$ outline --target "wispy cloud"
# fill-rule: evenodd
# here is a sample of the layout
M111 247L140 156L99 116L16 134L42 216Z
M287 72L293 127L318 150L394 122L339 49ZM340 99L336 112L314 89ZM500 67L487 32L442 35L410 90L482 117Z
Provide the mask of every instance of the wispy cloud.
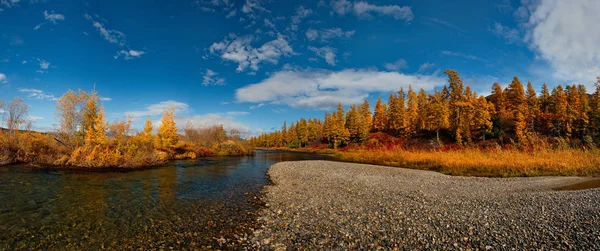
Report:
M236 90L235 97L238 102L245 102L261 104L275 104L288 105L292 107L300 107L325 109L334 107L339 102L346 105L360 102L372 93L385 92L393 92L411 85L415 88L423 88L427 91L445 83L445 79L434 75L426 75L416 74L412 75L395 72L387 72L365 69L347 69L340 71L334 71L313 69L305 70L287 70L274 73L270 77L255 84L245 86Z
M65 18L64 15L57 13L56 13L53 11L48 12L46 9L44 12L44 16L45 20L52 22L53 24L57 24L58 21L62 21L66 19Z
M345 31L344 31L340 28L331 28L327 29L320 29L322 30L308 29L305 33L305 34L308 40L312 41L318 39L319 37L321 41L326 42L330 40L330 39L339 38L348 38L352 37L355 33L355 30Z
M224 60L231 61L238 63L237 72L242 72L249 68L254 71L258 70L261 63L266 62L273 64L277 64L279 59L283 56L289 56L295 53L284 36L278 35L277 39L267 42L260 47L255 48L251 45L255 38L251 35L240 37L230 35L220 42L212 44L209 49L210 53L219 56Z
M298 30L298 27L302 20L308 16L313 13L311 9L308 9L303 6L300 6L296 8L296 13L293 17L292 15L290 28L293 32L294 31Z
M226 113L227 115L236 116L243 116L248 115L251 113L244 111L231 111Z
M35 72L42 73L46 73L48 70L50 66L50 62L46 61L47 60L37 58L38 63L39 61L39 66L40 68Z
M464 33L464 30L458 26L455 25L447 21L435 18L427 17L425 20L430 23L435 24L441 25L458 31L463 31Z
M408 66L407 61L404 59L398 59L397 61L389 63L387 63L384 65L387 70L394 71L399 71L400 69L407 68Z
M337 50L335 48L331 48L331 47L326 46L324 47L319 48L313 47L309 47L309 50L313 51L316 55L324 59L330 65L335 66L336 64L336 54Z
M333 9L332 13L336 13L339 15L344 15L347 13L352 13L361 18L373 18L374 15L385 16L390 16L397 20L403 20L409 23L414 17L411 7L407 6L391 5L375 5L364 1L352 2L345 0L334 0L330 2Z
M204 86L215 85L221 85L225 84L225 79L221 77L217 77L218 73L215 72L209 69L207 69L204 76L203 77L203 84Z
M54 100L58 99L52 94L46 93L44 91L37 89L20 88L18 92L27 93L29 98L39 100Z
M124 33L120 31L106 28L104 24L103 25L100 21L96 21L92 16L87 13L83 16L92 23L93 27L97 29L101 36L110 43L119 44L117 45L124 46L126 42L125 37L126 37Z
M424 72L431 68L435 66L435 64L430 62L426 62L426 63L421 64L419 68L418 72Z
M516 43L520 41L520 33L517 29L508 27L501 24L497 22L494 22L494 26L490 29L493 34L504 39L506 43L511 44Z
M129 60L141 57L142 55L146 54L146 52L137 50L120 50L122 51L118 51L114 58L117 59L122 56L125 60Z
M484 60L480 58L470 54L466 54L461 52L447 51L442 51L441 54L447 56L451 56L460 57L472 60L483 61L485 61Z
M124 113L126 116L139 117L149 116L162 115L165 110L174 109L176 113L185 113L189 112L189 106L188 104L172 100L164 101L159 103L147 105L145 110L139 111L132 111Z
M8 79L6 75L2 73L0 73L0 83L8 83Z

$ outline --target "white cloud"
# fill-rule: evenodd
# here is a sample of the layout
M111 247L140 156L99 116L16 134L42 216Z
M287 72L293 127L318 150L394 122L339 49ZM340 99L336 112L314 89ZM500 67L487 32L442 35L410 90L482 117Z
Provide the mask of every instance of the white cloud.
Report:
M87 20L91 21L93 25L98 31L102 37L110 43L119 44L117 45L124 46L126 42L125 38L125 34L123 32L116 30L107 29L104 24L100 23L99 21L95 21L93 17L87 13L84 15Z
M600 73L600 26L600 1L593 0L562 1L558 0L547 0L524 6L532 11L526 25L528 33L526 39L530 46L540 57L548 62L554 71L553 76L561 80L578 81L589 86Z
M264 21L264 25L273 29L277 29L276 28L275 24L274 24L269 20L265 18Z
M249 109L253 110L257 108L259 108L265 106L265 103L259 103L258 105L254 105L249 107Z
M225 82L224 78L219 77L215 77L219 74L209 69L207 69L205 74L203 77L203 85L207 86L212 85L221 85L225 84Z
M418 72L423 72L435 66L435 64L430 62L427 62L421 65L420 66Z
M32 115L28 116L29 120L34 121L40 120L44 120L44 117L38 116L30 116Z
M57 24L57 21L62 21L65 19L64 15L53 12L55 11L50 11L50 14L46 9L44 12L44 16L45 20L47 20L53 23L53 24Z
M346 69L338 72L323 70L282 71L273 74L268 78L258 83L245 86L236 90L235 99L240 102L282 104L288 105L293 107L326 108L334 107L339 102L346 104L359 103L371 93L378 92L392 92L397 91L402 87L406 89L410 85L418 89L432 90L436 86L445 85L446 79L432 75L409 75L396 72L389 72L360 69Z
M302 20L311 14L312 14L312 10L311 9L307 9L302 6L300 6L296 8L296 15L292 16L291 20L291 24L290 28L292 31L296 31L298 29L298 25L300 24Z
M332 0L330 3L335 13L336 13L339 15L345 15L345 14L350 12L352 7L352 3L346 0Z
M99 100L102 101L112 101L112 98L108 97L100 97Z
M385 16L390 16L397 20L403 20L409 23L414 17L411 7L407 6L390 5L380 6L372 4L362 1L353 3L353 9L354 14L361 18L372 18L374 14ZM345 7L344 8L344 13L348 11ZM341 12L336 10L336 12L341 13ZM348 5L343 5L344 6Z
M228 19L235 16L237 13L238 12L234 9L235 10L231 10L226 16L227 20Z
M441 25L458 31L464 31L463 29L447 21L443 20L442 20L435 18L428 17L426 20L429 22Z
M125 60L129 60L141 57L142 55L146 54L146 52L137 50L121 50L120 49L114 57L116 59L118 59L121 55Z
M47 72L50 66L50 62L48 62L42 59L37 58L40 67L36 72L40 73L44 73Z
M242 8L242 12L245 13L251 13L257 10L263 12L268 11L268 10L260 5L260 1L258 0L246 0L245 3Z
M231 111L226 113L227 115L238 116L243 116L248 115L251 113L244 111Z
M308 40L312 41L318 38L318 31L314 29L308 29L305 33L305 34L308 39Z
M20 92L27 93L29 98L40 100L56 100L56 98L53 94L45 93L44 91L37 89L20 88L19 91Z
M362 1L354 3L354 10L357 16L362 17L370 18L372 13L376 13L381 15L390 16L397 20L401 20L410 21L414 18L411 8L407 6L401 7L397 5L393 5L379 6L371 4Z
M325 47L318 48L314 47L309 47L309 50L313 51L316 55L320 57L325 59L328 64L334 66L336 65L336 49L327 46Z
M22 64L27 64L28 61L24 60L23 59Z
M18 2L19 4L20 0L0 0L0 4L8 8L14 7L18 6Z
M234 5L235 5L233 1L225 0L198 0L192 2L192 6L201 10L205 12L215 12L219 9L219 12L228 13L225 18L230 18L236 14L236 10L234 9Z
M283 56L291 56L294 52L283 35L278 35L277 39L268 42L257 48L253 48L252 43L254 37L250 35L241 37L232 36L227 37L221 42L212 44L209 49L210 53L217 55L224 60L231 61L238 63L236 71L241 72L245 71L249 66L251 70L255 71L259 69L259 65L263 62L268 62L273 64L277 64L279 59Z
M400 59L394 62L388 63L385 64L385 68L390 71L398 71L403 68L407 68L408 66L407 61L404 59Z
M145 110L141 111L132 111L124 113L127 116L131 116L135 118L138 117L151 116L162 115L165 110L174 109L176 113L185 113L189 112L189 108L188 104L172 100L167 100L169 101L164 101L159 103L153 104L148 105Z
M332 14L335 13L342 16L348 13L353 13L357 16L361 18L372 18L374 14L385 16L390 16L397 20L403 20L409 23L414 17L411 7L407 6L391 5L380 6L376 5L363 1L353 3L346 0L333 0L329 3L332 6L333 10Z
M508 44L517 43L520 39L520 34L518 30L514 28L511 28L507 26L505 26L497 22L494 22L494 27L490 29L494 35L495 35L504 39Z
M1 73L0 74L0 83L7 83L8 81L8 80L5 74Z
M472 60L484 61L484 60L480 58L470 54L466 54L461 52L447 51L442 51L441 54L447 56L451 56L460 57Z
M355 30L345 31L344 31L340 28L330 28L328 29L322 29L319 31L312 29L308 29L305 34L307 38L311 41L315 40L320 37L320 41L326 42L331 39L338 38L348 38L352 37L355 33Z

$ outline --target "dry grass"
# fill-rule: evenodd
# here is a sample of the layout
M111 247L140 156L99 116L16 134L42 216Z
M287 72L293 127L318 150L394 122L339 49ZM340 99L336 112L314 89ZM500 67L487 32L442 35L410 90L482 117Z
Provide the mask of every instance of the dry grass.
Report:
M390 150L352 150L336 153L336 157L343 161L355 162L438 171L443 173L452 175L501 177L522 176L564 175L593 176L600 175L600 150L578 150L574 149L562 150L543 150L532 152L527 152L516 150L496 149L492 150L466 149L450 151L432 151L418 150L414 151L398 148Z

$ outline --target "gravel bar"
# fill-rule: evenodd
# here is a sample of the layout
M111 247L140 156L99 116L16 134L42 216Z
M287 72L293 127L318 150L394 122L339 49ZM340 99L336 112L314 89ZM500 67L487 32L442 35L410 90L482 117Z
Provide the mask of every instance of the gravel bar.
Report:
M253 249L274 250L346 250L350 249L371 250L389 249L488 250L569 249L586 250L600 250L600 189L593 189L573 191L554 191L553 188L579 183L591 179L582 177L493 178L448 176L435 172L389 167L326 161L296 161L279 163L270 167L268 174L273 184L264 188L264 200L267 206L260 211L259 226L252 237Z

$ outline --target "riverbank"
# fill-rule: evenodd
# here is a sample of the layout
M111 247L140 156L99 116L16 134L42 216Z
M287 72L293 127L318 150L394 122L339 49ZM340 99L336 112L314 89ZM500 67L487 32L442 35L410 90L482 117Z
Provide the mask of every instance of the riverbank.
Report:
M274 185L264 188L266 208L261 211L259 221L261 228L254 233L253 241L257 248L286 249L363 249L392 248L407 249L418 247L430 249L458 248L501 249L600 249L600 189L569 191L554 191L555 188L587 181L592 178L576 177L490 178L449 176L434 172L359 164L323 161L278 162L267 171Z
M324 154L332 156L338 161L389 166L434 171L456 176L505 177L561 176L600 176L600 150L596 149L586 150L573 149L524 151L517 149L489 149L467 148L452 150L426 150L395 148L389 149L373 149L349 148L336 150L332 149L308 148L263 148L273 150Z

